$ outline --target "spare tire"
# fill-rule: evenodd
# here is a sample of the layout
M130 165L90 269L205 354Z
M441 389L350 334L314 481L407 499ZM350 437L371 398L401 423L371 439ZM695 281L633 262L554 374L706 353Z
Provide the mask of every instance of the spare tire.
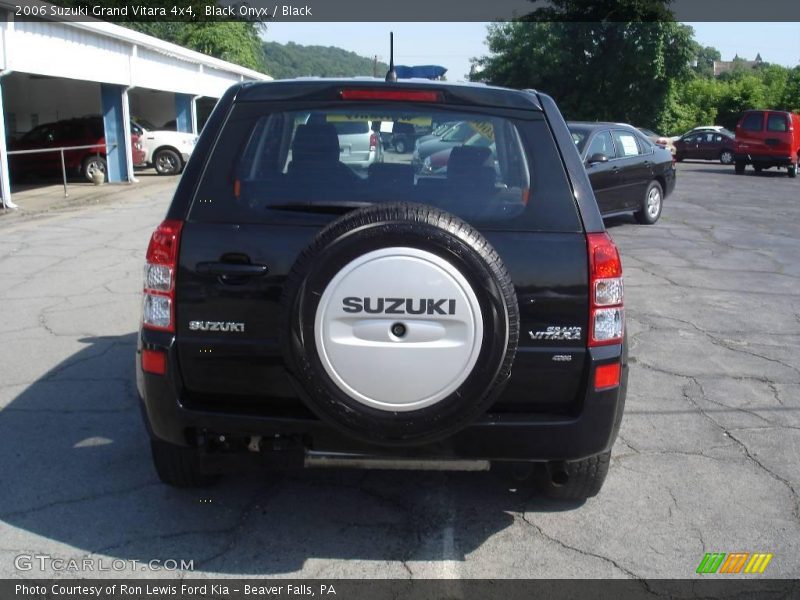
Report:
M390 203L352 211L325 227L295 261L283 290L283 349L285 362L306 404L322 419L349 437L381 445L410 445L434 441L458 431L484 413L508 379L518 343L519 313L513 283L496 251L480 233L455 216L429 206L407 203Z

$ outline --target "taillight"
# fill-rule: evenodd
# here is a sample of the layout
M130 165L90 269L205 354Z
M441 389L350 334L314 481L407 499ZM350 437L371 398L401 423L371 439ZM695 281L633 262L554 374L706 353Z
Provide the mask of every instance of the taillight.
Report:
M418 90L388 89L345 89L340 92L340 98L343 100L355 101L362 100L406 101L427 102L441 102L443 99L442 93L438 91Z
M370 151L375 151L377 147L378 143L378 138L377 133L373 132L370 137Z
M175 289L175 281L180 235L183 223L176 220L165 220L153 233L147 251L144 273L144 294L142 323L145 328L174 332L175 328L174 311Z
M595 390L600 390L618 386L620 382L621 370L621 366L619 362L615 362L615 363L600 365L595 368L595 379L594 384Z
M142 349L141 362L142 370L146 372L158 375L165 375L167 370L166 353L160 350L154 350Z
M587 234L590 275L590 320L588 346L596 346L622 343L624 328L623 290L622 267L620 257L616 247L608 234L604 232Z

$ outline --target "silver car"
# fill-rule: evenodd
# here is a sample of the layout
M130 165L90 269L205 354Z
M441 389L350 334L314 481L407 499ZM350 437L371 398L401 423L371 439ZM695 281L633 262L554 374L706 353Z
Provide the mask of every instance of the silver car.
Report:
M354 169L366 171L371 164L378 162L383 162L383 151L379 134L372 129L370 121L338 121L332 123L336 129L339 138L340 154L340 162Z

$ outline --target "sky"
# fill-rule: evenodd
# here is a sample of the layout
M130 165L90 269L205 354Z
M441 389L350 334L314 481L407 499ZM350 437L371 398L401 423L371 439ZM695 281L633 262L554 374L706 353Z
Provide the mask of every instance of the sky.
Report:
M395 32L395 64L440 64L448 69L447 78L452 81L465 80L470 68L470 58L486 54L486 23L300 23L272 22L263 38L282 43L293 42L305 45L336 46L370 58L377 54L380 60L388 63L389 47L389 31ZM735 54L753 60L758 52L764 61L791 67L800 64L800 23L769 22L765 23L688 23L695 29L695 39L704 46L713 46L720 50L723 60L731 60Z

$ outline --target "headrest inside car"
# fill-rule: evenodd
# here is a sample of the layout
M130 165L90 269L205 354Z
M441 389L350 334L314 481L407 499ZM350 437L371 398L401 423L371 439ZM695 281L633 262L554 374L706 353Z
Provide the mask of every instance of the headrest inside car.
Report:
M339 139L335 127L331 124L308 124L298 126L292 146L292 161L296 163L303 162L333 162L338 161L340 152Z
M457 146L452 149L448 160L447 173L447 179L461 178L468 179L474 177L480 167L487 166L487 162L491 155L491 150L485 147Z

